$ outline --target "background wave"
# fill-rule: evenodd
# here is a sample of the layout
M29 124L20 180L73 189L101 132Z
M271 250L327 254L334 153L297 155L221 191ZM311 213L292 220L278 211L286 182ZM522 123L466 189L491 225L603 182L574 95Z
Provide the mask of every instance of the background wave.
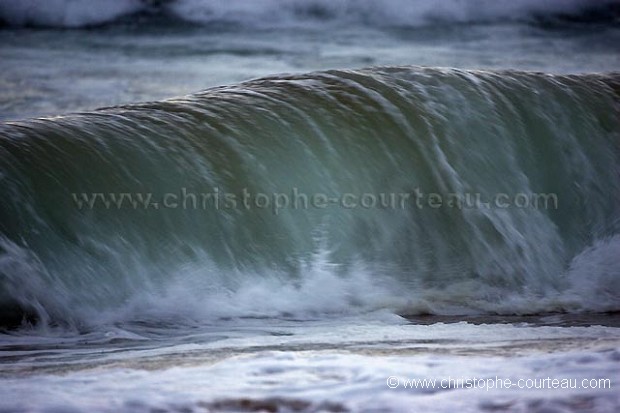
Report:
M82 27L114 22L126 16L137 15L161 15L201 24L232 23L260 27L299 25L322 23L416 27L439 23L482 23L508 21L535 22L561 21L568 22L602 21L617 22L620 15L620 2L616 0L555 0L542 2L535 0L472 0L468 1L450 0L439 1L431 0L309 0L232 0L224 2L215 0L119 0L115 1L97 0L0 0L0 21L11 26Z

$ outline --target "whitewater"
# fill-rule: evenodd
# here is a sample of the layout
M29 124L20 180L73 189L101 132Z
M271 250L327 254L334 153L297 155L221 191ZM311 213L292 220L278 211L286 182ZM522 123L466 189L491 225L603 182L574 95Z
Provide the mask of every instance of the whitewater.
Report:
M618 2L552 1L547 2L263 1L52 1L0 2L0 120L0 412L408 412L412 411L611 412L619 409L620 325L620 96Z

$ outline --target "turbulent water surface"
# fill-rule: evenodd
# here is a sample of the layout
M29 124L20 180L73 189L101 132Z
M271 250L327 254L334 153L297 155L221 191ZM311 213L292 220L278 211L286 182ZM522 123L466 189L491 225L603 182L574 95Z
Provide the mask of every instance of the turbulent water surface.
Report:
M605 412L619 409L620 350L620 87L617 2L482 2L329 2L263 1L259 2L153 1L52 2L48 6L0 1L2 53L0 124L0 411L328 411L552 411ZM160 99L221 83L231 83L176 98ZM298 72L242 81L246 78L281 71ZM422 63L460 68L433 68L408 65ZM543 387L547 378L567 386Z
M618 0L439 0L216 0L141 1L137 0L0 0L0 40L2 67L0 74L0 119L12 119L94 109L103 106L166 98L195 92L210 87L281 73L297 73L336 68L357 68L378 65L417 65L485 69L518 69L560 73L603 72L620 68L620 29L617 24L620 8Z

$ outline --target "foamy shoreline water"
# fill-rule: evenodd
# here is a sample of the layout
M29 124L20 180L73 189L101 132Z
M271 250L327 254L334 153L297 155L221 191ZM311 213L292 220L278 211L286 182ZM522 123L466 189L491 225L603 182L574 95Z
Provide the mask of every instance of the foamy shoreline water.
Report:
M620 405L617 389L620 358L620 329L609 327L537 327L526 324L453 324L413 325L395 317L384 315L338 321L297 322L280 320L242 321L223 324L209 333L200 329L155 343L145 338L127 347L132 340L140 340L137 333L108 332L109 343L89 346L86 338L63 348L48 342L35 350L15 344L3 349L2 399L0 406L9 411L46 411L53 409L100 412L117 411L138 412L159 409L163 411L305 411L407 412L422 409L434 412L449 411L466 403L466 411L487 411L500 408L504 411L550 411L611 411ZM540 388L546 384L553 387L553 380L564 381L569 388ZM608 378L612 388L584 389L591 382L605 386ZM512 387L497 388L498 381L512 383ZM617 323L617 315L607 319Z

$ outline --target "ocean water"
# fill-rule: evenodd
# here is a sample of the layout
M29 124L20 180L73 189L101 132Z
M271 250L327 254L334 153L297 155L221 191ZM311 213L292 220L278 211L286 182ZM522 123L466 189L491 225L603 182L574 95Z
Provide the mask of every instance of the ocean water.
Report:
M0 1L0 412L453 412L612 412L620 409L620 86L620 4L616 1L363 1L275 0L218 2L206 0L142 1Z

